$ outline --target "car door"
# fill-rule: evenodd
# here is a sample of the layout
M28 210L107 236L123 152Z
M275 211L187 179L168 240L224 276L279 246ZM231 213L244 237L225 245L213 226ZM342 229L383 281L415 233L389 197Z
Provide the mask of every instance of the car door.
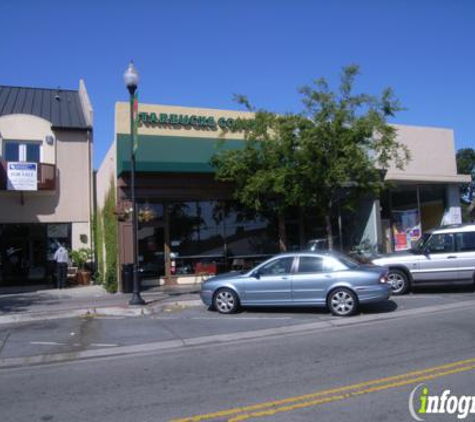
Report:
M457 253L458 271L459 279L461 280L474 281L475 265L475 231L470 232L464 232L456 233L456 247Z
M455 237L454 233L435 233L430 238L425 245L424 252L420 257L418 269L412 271L413 276L415 281L457 281L459 276L458 273L458 266L457 255L455 249Z
M245 283L245 303L249 305L285 305L291 303L291 273L294 261L294 256L286 257L279 257L268 262L259 267Z
M320 304L325 303L326 291L327 287L332 281L332 277L331 272L324 271L324 258L319 256L300 256L294 273L292 276L292 297L294 304Z

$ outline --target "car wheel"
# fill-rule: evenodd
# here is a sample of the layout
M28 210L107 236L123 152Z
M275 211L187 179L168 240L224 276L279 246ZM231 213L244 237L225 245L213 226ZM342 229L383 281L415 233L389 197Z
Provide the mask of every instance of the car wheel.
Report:
M334 315L339 316L348 316L352 315L357 312L358 306L358 301L356 296L351 290L344 288L337 288L331 292L328 298L328 306L330 310Z
M224 288L217 291L214 297L213 301L213 305L216 310L220 313L225 314L231 314L236 312L239 308L239 300L237 294L231 289Z
M402 295L407 293L409 289L409 280L406 274L402 270L391 269L388 274L388 283L391 288L391 294L396 295Z

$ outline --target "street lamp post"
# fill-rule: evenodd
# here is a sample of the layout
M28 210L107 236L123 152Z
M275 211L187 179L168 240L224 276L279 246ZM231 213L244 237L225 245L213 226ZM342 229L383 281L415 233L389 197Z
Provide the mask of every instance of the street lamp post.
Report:
M130 182L132 209L133 210L132 217L133 245L133 294L129 302L129 305L143 305L146 304L140 294L140 287L138 275L138 230L137 205L135 195L135 154L133 134L134 134L134 100L135 92L137 88L139 80L139 74L132 61L131 61L127 69L124 74L124 81L130 95Z

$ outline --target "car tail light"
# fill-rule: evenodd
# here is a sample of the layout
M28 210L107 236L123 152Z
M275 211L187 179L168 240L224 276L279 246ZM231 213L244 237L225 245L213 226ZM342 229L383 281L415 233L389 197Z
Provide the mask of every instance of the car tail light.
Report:
M382 284L386 284L388 281L388 273L383 273L385 274L382 274L379 280L380 283Z

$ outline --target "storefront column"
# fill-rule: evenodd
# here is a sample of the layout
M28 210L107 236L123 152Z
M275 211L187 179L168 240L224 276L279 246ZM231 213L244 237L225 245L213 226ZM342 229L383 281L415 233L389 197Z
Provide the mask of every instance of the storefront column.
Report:
M165 284L170 284L171 280L171 256L170 233L170 224L169 207L166 202L164 205L164 245L165 267Z
M376 243L377 251L382 253L384 245L383 230L381 214L381 202L379 198L374 200L374 210L376 222Z
M455 185L447 185L446 190L446 206L443 224L447 225L452 224L462 224L462 213L460 203L460 193L459 186Z

